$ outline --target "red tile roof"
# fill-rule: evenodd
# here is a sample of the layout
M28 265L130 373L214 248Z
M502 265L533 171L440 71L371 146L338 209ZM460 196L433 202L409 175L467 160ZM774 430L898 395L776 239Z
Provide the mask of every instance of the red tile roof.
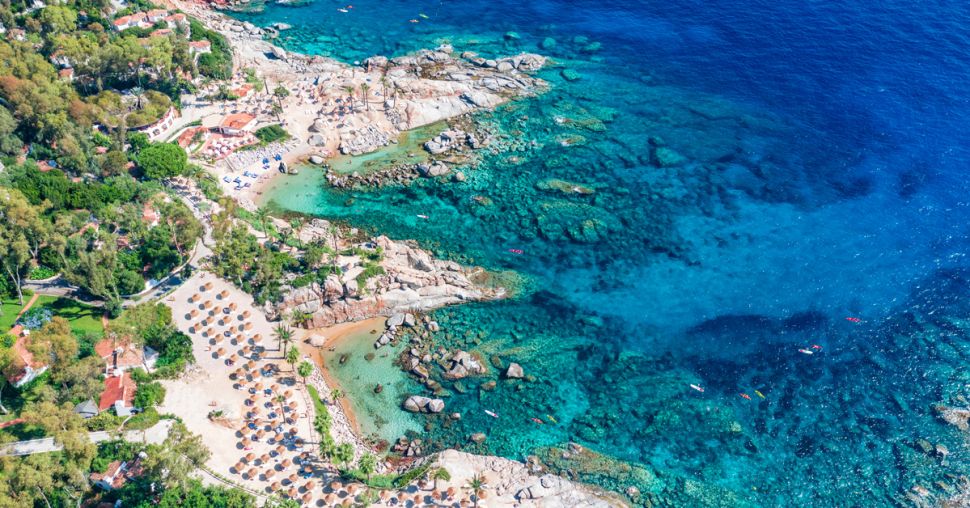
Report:
M125 372L120 376L112 376L105 379L104 386L104 390L101 395L99 403L99 409L103 411L113 407L116 401L123 401L126 407L132 407L135 394L137 387L129 372Z
M254 115L246 113L236 113L228 116L221 122L220 127L239 130L244 128L248 125L255 119Z

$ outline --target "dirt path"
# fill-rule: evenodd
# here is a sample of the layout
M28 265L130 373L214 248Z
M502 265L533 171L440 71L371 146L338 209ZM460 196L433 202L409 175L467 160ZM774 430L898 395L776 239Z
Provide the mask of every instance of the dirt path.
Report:
M34 303L36 302L40 295L35 292L30 299L19 312L16 319L19 320L20 317L31 308Z

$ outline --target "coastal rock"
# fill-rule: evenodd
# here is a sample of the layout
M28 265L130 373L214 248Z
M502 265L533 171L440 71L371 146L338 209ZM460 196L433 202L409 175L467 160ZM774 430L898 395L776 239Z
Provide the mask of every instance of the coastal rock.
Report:
M314 134L308 137L308 144L312 146L324 146L326 143L326 139L322 135L318 134Z
M430 164L419 164L417 167L418 171L425 177L432 178L442 176L447 174L450 172L450 168L445 163L438 161L434 161Z
M403 408L409 412L422 413L440 413L444 408L444 401L440 399L434 399L416 395L411 395L403 402Z
M275 46L271 46L270 49L273 56L278 59L283 60L287 60L287 52L280 48Z
M322 120L318 119L313 122L313 124L307 129L311 132L317 133L324 132L327 128L325 123Z
M524 377L524 371L522 367L517 363L513 362L508 365L505 375L506 377L512 379L520 379Z
M323 302L332 302L341 299L344 295L344 286L340 279L340 277L335 274L330 274L325 280L323 288Z
M504 290L481 287L472 282L473 272L452 261L436 260L427 252L405 242L394 242L385 237L378 237L365 244L371 249L380 248L384 253L379 265L385 273L368 279L354 291L355 277L345 277L343 283L335 274L321 285L315 283L302 288L292 288L276 306L276 314L283 315L295 309L310 313L310 318L303 326L310 328L318 328L349 321L356 321L373 317L426 311L453 304L495 298L504 296ZM303 241L323 240L328 245L333 244L329 222L315 219L296 234ZM342 266L345 274L362 273L362 259L348 257L349 266Z
M390 317L387 321L386 325L389 327L396 327L400 326L404 323L405 317L405 313L396 313Z
M486 372L485 367L469 353L465 351L459 350L454 353L449 361L448 368L444 374L445 378L451 380L462 379L469 376L481 375Z
M469 440L475 443L478 444L484 443L487 439L487 438L486 434L479 432L478 433L474 433L470 436Z
M309 161L313 164L318 165L322 165L325 161L325 160L322 156L314 154L309 157Z

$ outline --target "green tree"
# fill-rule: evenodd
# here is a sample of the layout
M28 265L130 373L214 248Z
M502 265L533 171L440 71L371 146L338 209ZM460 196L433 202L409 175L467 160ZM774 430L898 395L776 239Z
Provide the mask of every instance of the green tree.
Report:
M77 14L75 10L66 6L53 5L45 7L39 12L39 19L48 35L72 31L76 29Z
M141 383L138 385L133 404L137 407L144 409L158 405L164 400L166 392L164 387L159 382L151 382L147 383Z
M191 434L182 423L175 422L171 427L167 439L160 445L151 445L147 451L147 457L142 462L150 479L159 483L166 489L178 488L183 489L190 487L192 479L191 474L208 460L210 453L203 443L200 436Z
M304 361L299 364L297 371L299 375L303 380L304 384L308 383L307 382L307 378L313 373L313 366L309 361Z
M376 469L377 461L375 456L369 453L364 453L360 458L358 462L358 467L360 472L364 474L369 482L371 476Z
M38 330L34 331L29 342L30 352L38 359L50 359L52 369L60 370L65 368L75 361L79 348L77 341L72 332L68 321L56 315Z
M451 480L451 476L449 472L444 468L440 467L432 470L431 478L434 484L434 489L437 490L438 488L438 480L447 482Z
M185 172L187 165L187 155L183 149L177 145L168 143L155 143L141 150L137 157L137 162L147 178L154 179L163 179L181 175Z
M254 217L257 221L259 225L261 230L268 239L269 236L267 228L266 223L269 217L269 210L264 207L259 207L254 213Z
M275 88L273 92L274 96L280 99L288 97L290 94L290 92L284 85L280 84Z
M366 110L369 111L369 95L370 85L366 83L362 83L360 86L362 98Z
M333 459L336 464L345 466L354 460L354 451L353 446L349 443L342 443L337 445L333 453Z
M273 496L268 498L263 505L263 508L301 508L301 503L294 499L282 498L277 496Z
M484 477L480 474L476 474L466 482L466 486L472 493L473 506L477 508L479 499L482 494L484 487Z
M286 355L286 360L290 365L292 370L295 370L295 365L299 359L300 355L298 350L295 348L291 348Z
M40 208L31 205L22 193L16 189L0 188L0 261L7 276L16 288L19 301L23 305L23 281L37 256L41 245L48 239L51 229L50 224L42 217Z
M348 94L348 106L351 112L354 112L354 101L356 89L353 85L346 85L341 88Z
M277 325L274 329L273 333L278 342L278 350L281 350L283 357L286 357L287 350L293 338L293 330L283 325Z

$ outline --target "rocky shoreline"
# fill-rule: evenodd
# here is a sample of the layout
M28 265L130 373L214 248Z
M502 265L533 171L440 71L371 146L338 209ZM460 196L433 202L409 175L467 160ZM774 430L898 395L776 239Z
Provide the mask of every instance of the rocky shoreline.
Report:
M274 308L275 314L281 316L301 315L301 325L306 328L320 328L344 322L416 311L424 312L445 306L467 302L499 299L509 295L506 288L484 285L487 274L482 268L469 268L452 261L439 260L410 242L393 241L384 236L357 242L335 237L335 229L326 220L314 219L299 232L300 239L308 242L319 241L335 245L354 254L338 256L333 262L340 275L331 272L322 283L313 282L303 287L291 288Z

